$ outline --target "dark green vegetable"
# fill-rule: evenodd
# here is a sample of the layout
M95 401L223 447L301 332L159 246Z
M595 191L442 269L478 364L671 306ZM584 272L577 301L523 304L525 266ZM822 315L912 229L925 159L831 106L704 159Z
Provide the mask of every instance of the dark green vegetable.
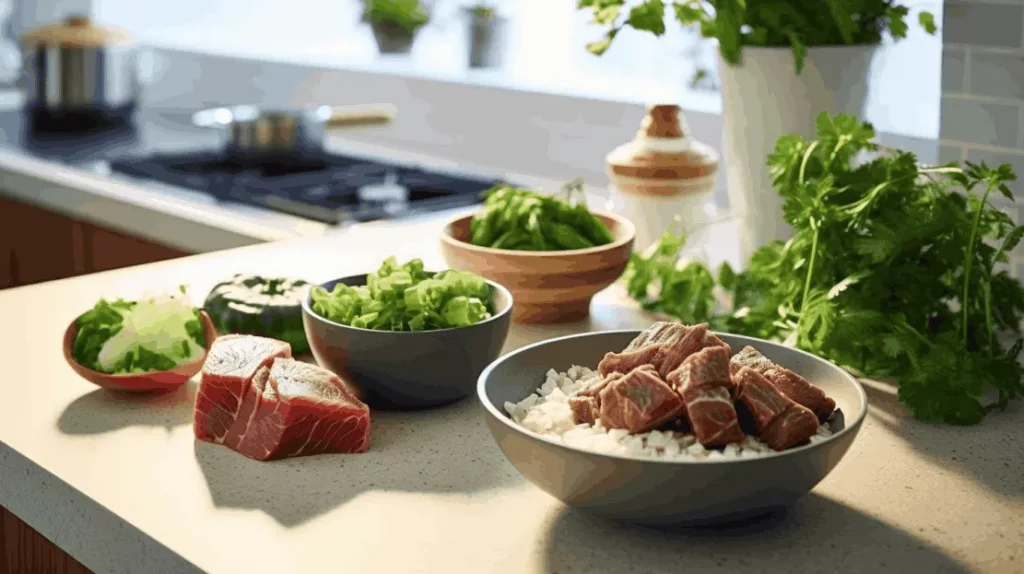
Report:
M207 296L204 307L220 333L237 333L269 337L288 342L296 354L308 352L309 348L304 331L301 308L302 299L309 284L301 279L285 278L266 278L261 276L237 274L231 279L215 286Z
M606 225L587 209L580 184L574 181L568 188L566 199L500 184L487 191L484 209L472 218L470 243L475 245L511 250L544 251L582 249L612 243L615 238ZM573 198L579 199L573 206Z
M493 298L490 287L483 278L469 272L449 270L433 274L424 271L422 260L416 259L400 265L394 257L386 259L376 272L368 275L366 285L354 287L337 283L330 293L318 285L310 291L314 312L334 322L366 329L394 331L420 331L469 326L489 318L493 310Z
M783 214L796 233L788 243L775 242L758 249L742 274L723 264L716 282L732 302L717 310L712 291L717 285L710 271L698 262L676 269L676 255L684 239L667 234L651 257L634 256L626 272L629 292L650 310L664 312L688 322L708 321L719 330L788 342L869 376L891 376L899 380L899 401L920 420L972 425L1024 393L1024 371L1017 358L1024 345L1020 330L1024 304L1024 287L1001 268L1024 234L1024 229L988 201L994 192L1014 200L1005 182L1017 179L1008 165L992 168L967 162L965 166L919 167L914 154L896 150L882 151L872 143L874 129L847 115L817 117L817 142L790 135L781 137L768 161L777 191L784 197ZM864 151L878 156L857 165L852 160ZM1000 339L1009 334L1016 342L1007 346ZM661 287L654 297L647 296L651 286Z

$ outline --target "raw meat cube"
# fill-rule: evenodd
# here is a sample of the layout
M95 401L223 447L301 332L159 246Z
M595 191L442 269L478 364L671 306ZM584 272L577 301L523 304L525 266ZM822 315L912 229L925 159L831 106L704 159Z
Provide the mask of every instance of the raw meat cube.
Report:
M259 460L268 460L309 455L333 453L361 453L369 449L370 419L368 407L355 398L336 375L317 366L293 360L276 358L269 369L262 369L252 380L252 385L241 410L245 416L240 416L228 436L232 441L227 445L245 456Z
M276 357L291 357L291 348L288 343L268 338L244 335L225 335L216 339L203 366L200 385L197 394L194 415L194 433L197 439L217 443L223 443L226 435L238 415L242 401L250 385L250 381L260 368L269 366Z

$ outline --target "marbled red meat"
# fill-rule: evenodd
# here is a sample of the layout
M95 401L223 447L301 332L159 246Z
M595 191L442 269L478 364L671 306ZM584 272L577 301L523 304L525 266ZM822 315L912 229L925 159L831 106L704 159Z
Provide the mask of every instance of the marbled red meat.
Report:
M818 421L825 422L832 414L836 406L835 402L820 389L816 387L799 375L790 370L780 366L770 360L753 347L747 346L731 359L730 370L734 374L744 367L748 367L764 376L782 394L793 401L811 410L817 417Z
M682 397L687 415L696 438L706 448L741 442L746 438L741 430L732 398L733 385L729 373L730 349L718 345L705 348L687 357L669 376L668 381Z
M663 378L680 365L685 358L706 346L713 345L723 345L729 348L725 343L707 331L708 327L706 323L690 327L679 323L657 322L639 335L620 353L607 353L598 366L599 373L604 376L614 372L627 373L640 366L649 365L655 367Z
M732 377L737 386L737 399L743 403L751 414L757 427L761 440L776 450L783 450L807 440L816 433L818 426L818 419L811 410L795 402L784 395L763 375L749 367L740 367Z
M645 365L635 369L624 376L613 377L600 392L600 421L605 428L624 429L633 434L642 433L652 430L680 416L684 410L683 400L666 382L662 380L653 366Z
M200 386L197 393L194 415L194 435L201 440L222 444L231 426L235 421L251 380L258 370L269 366L276 357L291 357L291 348L288 343L268 338L244 335L225 335L216 339L203 366Z
M269 370L263 370L254 378L241 410L250 416L238 418L230 433L228 446L246 456L259 460L268 460L317 454L365 452L369 448L370 430L369 409L349 392L341 380L334 374L317 366L288 359L275 359Z
M369 446L370 423L368 407L356 398L336 375L319 367L293 360L289 344L271 339L244 335L227 335L216 340L206 360L196 404L194 431L197 439L222 444L252 458L263 460L325 453L364 452Z

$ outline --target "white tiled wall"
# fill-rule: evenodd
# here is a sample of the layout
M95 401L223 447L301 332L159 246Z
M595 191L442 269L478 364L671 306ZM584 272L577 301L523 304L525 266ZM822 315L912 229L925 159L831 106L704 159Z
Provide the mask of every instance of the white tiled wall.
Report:
M940 161L984 161L990 165L1006 163L1012 165L1019 180L1010 186L1022 206L1015 206L1000 197L994 201L1019 222L1024 201L1024 0L946 0L944 5L941 121L940 126ZM1019 247L1010 266L1018 278L1024 279L1024 247Z

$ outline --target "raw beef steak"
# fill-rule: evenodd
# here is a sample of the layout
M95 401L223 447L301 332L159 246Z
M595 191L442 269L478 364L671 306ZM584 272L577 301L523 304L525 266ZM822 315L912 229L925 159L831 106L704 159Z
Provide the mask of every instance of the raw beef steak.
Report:
M600 392L600 420L605 428L625 429L632 434L643 433L654 429L680 416L684 410L683 402L679 395L666 383L662 380L653 366L645 365L611 381Z
M245 456L259 460L268 460L316 454L365 452L369 448L370 420L368 407L352 395L336 375L317 366L289 359L277 358L269 369L261 369L252 380L252 385L243 402L240 414L228 434L227 445Z
M816 433L818 426L818 419L811 410L793 401L777 390L775 386L764 376L750 367L740 367L733 376L738 389L737 397L746 407L755 421L761 440L776 450L783 450L807 440Z
M734 376L742 367L748 367L759 373L771 382L777 391L793 401L811 410L817 417L820 422L826 422L836 408L836 403L821 390L796 373L774 363L753 347L747 346L739 353L731 358L730 369Z
M729 375L729 361L730 351L728 346L710 346L687 357L678 368L669 375L668 381L682 397L691 426L698 441L706 448L741 442L746 438L741 429L732 400L733 385Z
M232 424L238 415L239 409L253 377L260 368L269 366L276 357L291 357L291 348L288 343L268 338L244 335L225 335L216 339L203 366L200 386L197 393L194 416L194 434L198 439L219 444L223 442Z

